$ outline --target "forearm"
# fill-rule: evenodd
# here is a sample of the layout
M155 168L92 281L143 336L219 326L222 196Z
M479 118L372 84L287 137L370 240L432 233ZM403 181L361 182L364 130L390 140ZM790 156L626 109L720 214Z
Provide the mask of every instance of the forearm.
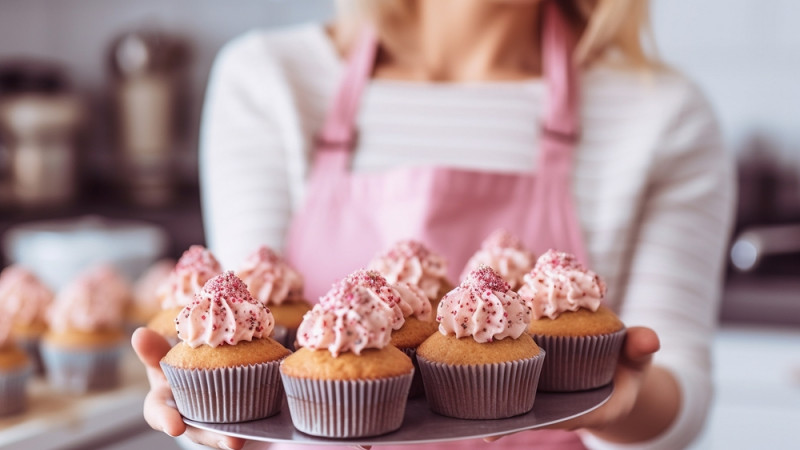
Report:
M617 443L634 443L648 441L662 434L675 420L679 412L681 404L681 392L677 381L668 369L654 365L649 367L643 379L641 388L630 412L619 420L600 429L589 430L594 436L607 441Z

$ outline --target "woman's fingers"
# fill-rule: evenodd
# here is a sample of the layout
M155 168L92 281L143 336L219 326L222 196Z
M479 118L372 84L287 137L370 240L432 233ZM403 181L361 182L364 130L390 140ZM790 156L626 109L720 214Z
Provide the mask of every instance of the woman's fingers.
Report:
M627 330L626 337L620 361L620 363L634 366L648 363L652 355L660 349L660 342L658 336L652 329L644 327L632 327Z
M186 427L177 409L169 405L168 401L172 401L172 393L167 385L162 387L152 388L145 398L144 407L144 417L146 421L153 429L165 432L171 436L178 436L184 433Z

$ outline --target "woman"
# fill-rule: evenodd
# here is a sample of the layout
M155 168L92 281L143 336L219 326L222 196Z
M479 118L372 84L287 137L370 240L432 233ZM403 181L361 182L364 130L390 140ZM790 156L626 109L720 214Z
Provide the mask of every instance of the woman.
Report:
M288 258L308 277L310 293L319 294L334 279L364 264L375 251L400 238L420 238L449 257L455 275L483 237L498 226L506 226L539 254L552 246L576 253L608 281L608 303L630 327L617 371L613 399L596 411L561 426L578 434L553 431L518 433L494 445L603 447L631 443L644 447L677 448L687 445L701 429L710 400L710 348L732 207L732 172L709 107L691 84L648 58L639 40L647 6L642 0L565 0L551 3L538 0L405 0L376 2L341 0L339 18L329 30L310 25L272 33L251 33L229 44L218 56L207 96L202 142L203 213L210 246L228 268L234 266L259 243L284 248ZM171 395L157 364L168 346L150 332L138 330L133 344L148 369L152 388L145 403L145 416L151 427L213 446L237 448L243 441L184 427L176 410L166 404Z

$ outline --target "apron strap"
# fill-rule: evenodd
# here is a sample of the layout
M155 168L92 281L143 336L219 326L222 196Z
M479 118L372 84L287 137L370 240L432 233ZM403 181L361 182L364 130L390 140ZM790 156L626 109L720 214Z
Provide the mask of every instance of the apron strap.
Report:
M542 123L537 173L534 211L532 227L551 237L551 247L572 252L582 263L587 264L588 260L572 191L573 154L579 137L579 107L578 82L573 61L574 37L566 20L555 1L545 2L542 48L543 74L547 88ZM541 253L548 249L533 249Z
M369 81L373 68L378 46L376 31L371 27L366 27L363 31L348 59L338 91L328 112L317 141L315 159L326 153L325 158L335 159L338 167L344 170L349 164L350 151L353 147L356 139L355 123L363 89Z

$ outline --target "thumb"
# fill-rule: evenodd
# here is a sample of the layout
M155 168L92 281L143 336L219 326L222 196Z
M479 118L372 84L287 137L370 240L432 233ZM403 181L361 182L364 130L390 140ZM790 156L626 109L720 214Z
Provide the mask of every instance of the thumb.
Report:
M131 339L132 347L141 361L146 367L160 370L159 362L167 353L172 348L164 337L153 331L144 327L140 327L134 331Z
M647 365L650 361L653 354L659 350L660 346L660 342L658 336L652 329L645 327L631 327L627 329L626 336L621 357L621 363L631 366L638 367Z

